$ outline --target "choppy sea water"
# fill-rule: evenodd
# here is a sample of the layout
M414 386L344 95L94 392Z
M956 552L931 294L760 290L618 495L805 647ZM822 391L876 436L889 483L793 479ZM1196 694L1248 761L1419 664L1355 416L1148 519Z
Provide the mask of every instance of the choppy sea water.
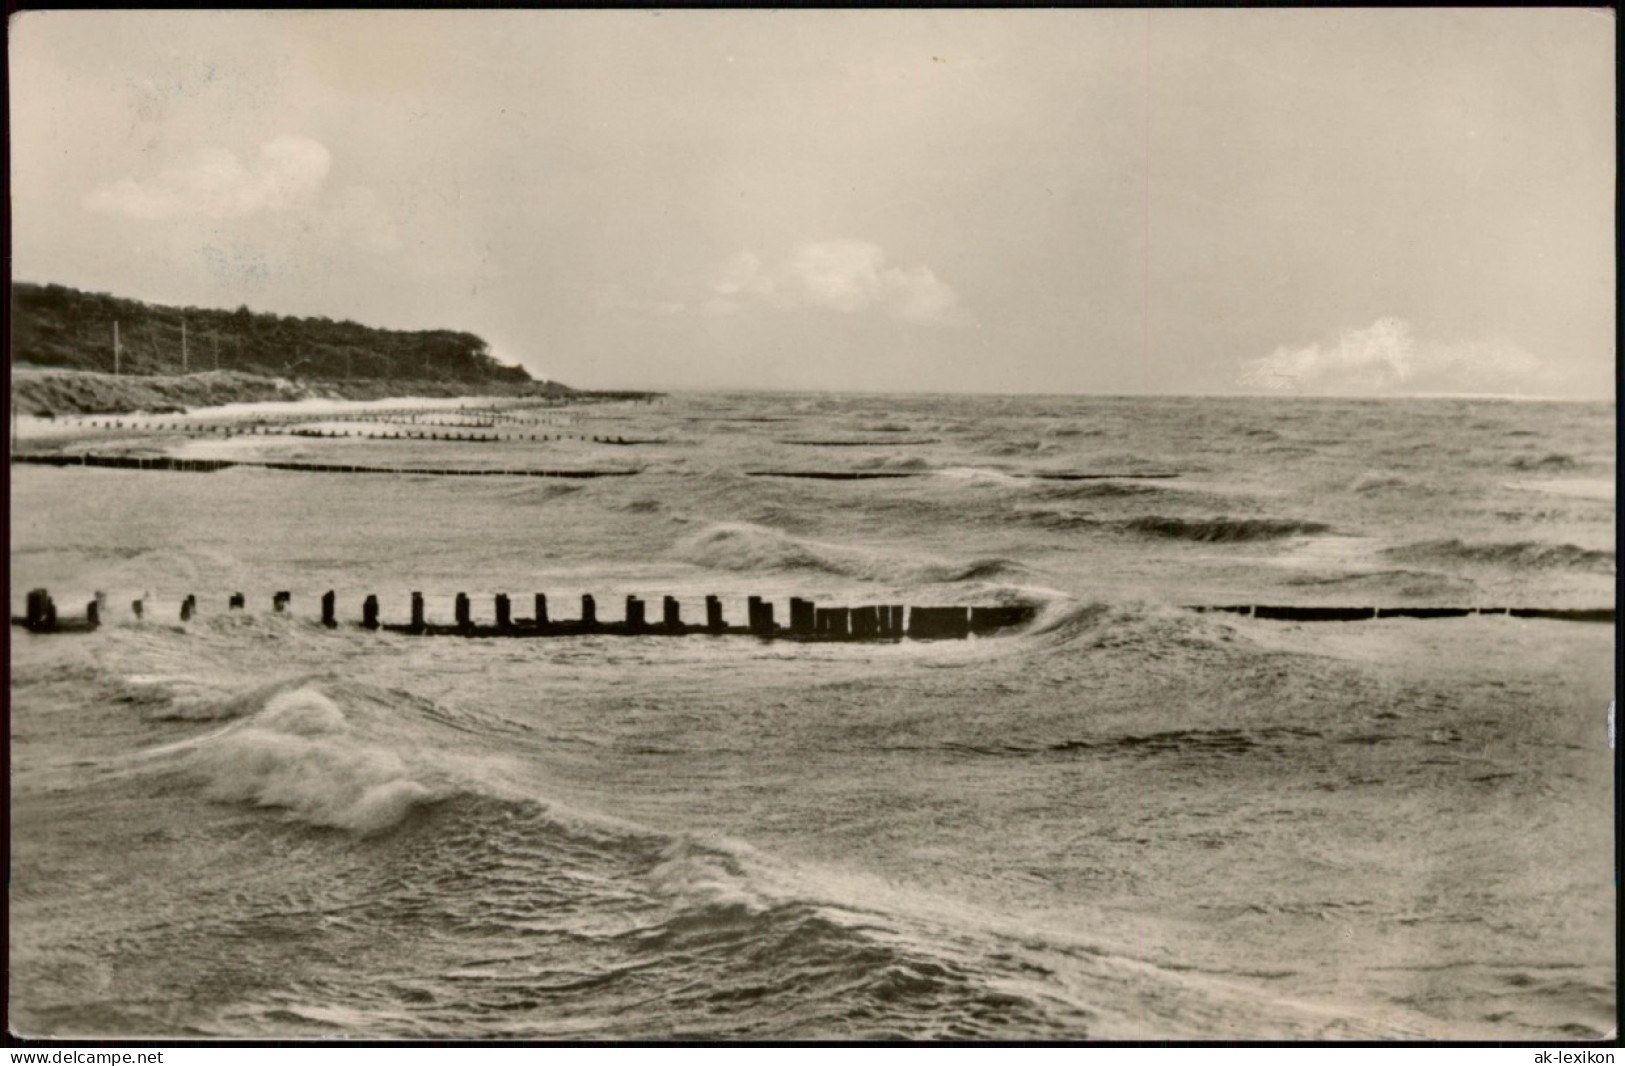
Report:
M104 589L115 610L94 635L12 636L10 1019L25 1034L274 1037L1132 1039L1136 1038L1593 1037L1614 1025L1613 759L1604 715L1613 690L1613 626L1499 618L1298 624L1187 612L1199 603L1591 607L1613 602L1615 414L1611 406L1508 402L757 396L675 395L661 404L554 411L530 431L569 439L458 443L31 427L33 448L386 465L637 469L636 476L587 480L320 475L241 468L210 474L12 467L11 589L48 588L66 611ZM490 619L492 594L546 592L558 618L586 591L615 619L623 596L677 595L693 620L711 593L742 623L747 595L847 604L1033 603L1039 619L1025 631L969 642L807 645L744 638L464 640L321 628L316 599L332 587L348 623L370 592L401 622L413 589L446 621L460 590ZM839 481L749 477L758 470L895 472L909 478ZM1177 473L1177 478L1057 480L1034 475ZM309 424L360 433L379 429L330 412ZM288 615L269 609L280 589L295 593Z

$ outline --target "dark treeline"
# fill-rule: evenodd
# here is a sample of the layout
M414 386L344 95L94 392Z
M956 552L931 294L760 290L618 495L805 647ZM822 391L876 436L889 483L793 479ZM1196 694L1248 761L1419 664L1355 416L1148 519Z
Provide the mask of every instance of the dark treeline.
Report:
M449 330L390 331L322 317L302 318L254 312L243 306L233 310L163 306L60 286L18 282L11 289L12 360L50 367L105 372L114 371L114 322L118 323L121 374L174 374L218 369L309 380L380 379L458 382L499 382L521 386L533 382L523 367L502 365L490 355L486 342L474 334Z

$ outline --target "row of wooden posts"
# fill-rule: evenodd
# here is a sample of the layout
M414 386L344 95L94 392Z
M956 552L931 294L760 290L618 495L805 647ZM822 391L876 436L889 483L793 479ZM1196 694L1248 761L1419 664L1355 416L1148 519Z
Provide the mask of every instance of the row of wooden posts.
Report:
M37 464L61 467L84 466L155 471L215 472L238 466L309 473L590 478L636 475L640 470L548 470L521 468L449 468L385 467L368 465L180 458L170 456L108 456L86 453L11 454L12 463ZM743 476L832 480L863 480L930 477L926 471L814 470L744 470ZM1151 478L1175 477L1171 474L1042 473L1012 476L1038 480L1065 480ZM617 442L628 444L658 444L666 441L641 440Z
M579 419L573 411L561 417L537 417L483 408L459 408L426 407L397 409L377 412L337 411L324 415L301 412L255 415L255 422L262 425L325 421L334 421L445 427L450 428L493 428L499 423L536 426L573 424ZM137 421L135 416L82 415L73 417L71 421L106 428L155 428L148 424ZM547 403L541 409L561 412L575 405ZM449 422L436 420L456 417L471 418L482 421Z
M183 432L189 434L220 434L226 437L254 435L267 436L271 435L329 439L344 438L446 442L549 442L573 440L603 444L630 445L671 443L664 440L627 439L623 437L553 434L496 433L482 436L464 433L412 431L404 430L377 432L357 430L324 430L298 427L257 425L240 426L170 422L130 427L145 432ZM121 424L109 422L103 427L93 420L91 428L124 428Z
M1400 618L1425 619L1455 618L1483 615L1582 622L1613 622L1616 616L1615 608L1460 607L1423 606L1355 607L1307 605L1208 605L1188 608L1200 612L1232 613L1260 619L1291 621L1332 621L1345 622Z
M105 456L88 453L54 453L39 455L11 455L10 462L65 467L81 466L156 471L212 473L238 467L309 473L368 474L427 476L498 476L584 479L635 475L638 470L604 470L584 469L380 467L371 465L187 458L168 456Z
M1026 624L1036 616L1032 605L905 607L899 604L851 607L818 607L811 599L790 598L788 627L776 623L774 602L755 595L747 599L747 625L734 627L726 621L720 596L705 596L705 623L685 623L678 598L664 595L659 622L650 621L645 600L627 595L621 622L600 620L593 595L582 595L579 619L551 619L546 594L536 593L530 618L514 618L510 596L494 595L494 625L475 624L472 615L472 602L466 593L455 594L453 624L429 622L422 592L411 592L409 622L402 624L382 623L378 596L369 594L363 599L360 626L368 629L428 635L523 636L600 634L621 635L747 634L768 638L838 641L920 639L964 639ZM100 592L86 606L84 619L60 619L47 589L30 590L23 625L35 633L95 629L106 614L106 596ZM328 627L337 627L337 594L330 590L321 596L321 622ZM180 621L189 622L197 612L197 597L188 594L180 606ZM276 613L287 613L292 600L292 592L278 591L271 602ZM246 596L235 592L227 599L230 611L246 608ZM131 612L139 619L145 617L145 600L131 601Z
M428 621L422 592L411 592L409 623L384 624L377 595L364 597L360 625L367 629L427 635L499 636L746 634L762 637L825 641L924 639L961 639L1026 625L1036 616L1032 605L974 606L928 606L876 605L853 607L818 607L814 601L792 596L787 627L777 624L774 603L759 596L748 597L746 625L733 627L726 621L719 596L705 596L705 623L685 623L676 597L663 596L660 621L650 621L645 600L627 595L621 622L599 620L595 596L582 595L579 619L551 619L546 594L535 593L531 618L515 618L508 594L494 595L494 625L473 622L471 598L459 591L454 598L454 623L445 624ZM1431 607L1427 606L1373 607L1223 605L1191 607L1194 611L1235 613L1261 619L1308 622L1340 622L1399 618L1428 619L1486 615L1579 622L1614 623L1615 608ZM107 612L104 593L87 603L83 617L62 618L47 590L38 588L27 593L25 617L12 620L35 632L69 632L95 629ZM337 594L330 590L321 596L321 622L327 627L337 627ZM189 622L197 612L197 597L188 594L180 605L180 621ZM276 613L288 612L292 592L278 591L271 602ZM235 592L228 599L229 610L244 610L247 597ZM138 598L130 604L135 618L144 618L146 602Z

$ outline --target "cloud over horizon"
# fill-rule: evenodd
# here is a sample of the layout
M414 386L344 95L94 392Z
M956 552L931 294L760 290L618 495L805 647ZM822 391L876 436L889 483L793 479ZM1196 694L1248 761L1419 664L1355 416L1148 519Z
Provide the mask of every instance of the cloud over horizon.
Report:
M1415 338L1411 323L1396 317L1383 317L1367 328L1346 330L1336 342L1291 348L1282 345L1269 355L1244 362L1240 384L1274 393L1379 394L1523 392L1552 387L1556 378L1540 361L1511 341L1501 338L1450 343Z
M331 167L331 154L323 144L305 136L281 136L261 145L258 154L246 164L230 149L215 147L200 149L183 163L165 169L145 179L126 177L98 187L85 197L84 207L91 211L124 214L138 219L155 220L184 216L231 218L284 209L309 202L320 190Z
M946 325L958 320L961 312L958 294L923 263L906 268L887 265L885 250L872 242L848 239L804 243L776 267L764 270L761 258L749 250L735 254L724 267L721 279L712 286L714 296L705 306L712 314L731 313L751 301L782 308L818 308L849 314L878 311L898 320L921 325Z

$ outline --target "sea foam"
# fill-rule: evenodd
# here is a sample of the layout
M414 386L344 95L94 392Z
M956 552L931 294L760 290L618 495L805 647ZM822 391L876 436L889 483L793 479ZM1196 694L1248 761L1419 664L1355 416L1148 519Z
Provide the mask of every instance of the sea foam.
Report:
M367 833L382 830L402 820L415 806L439 799L444 793L422 783L399 753L357 735L337 704L316 688L307 686L280 692L240 728L220 733L196 753L196 764L207 779L206 793L212 798L279 808L310 824Z

